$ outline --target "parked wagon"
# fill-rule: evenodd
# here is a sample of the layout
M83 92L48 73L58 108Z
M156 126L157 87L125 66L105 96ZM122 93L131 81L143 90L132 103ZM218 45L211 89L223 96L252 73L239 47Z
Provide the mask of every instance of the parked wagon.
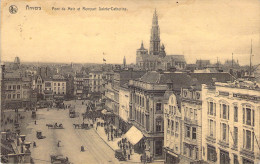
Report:
M31 116L32 118L36 118L36 111L34 111L36 110L32 111L32 115Z
M123 151L120 149L116 150L115 151L115 158L116 158L120 161L126 161L126 156L124 156Z
M42 135L42 131L36 131L36 137L39 139L43 139L47 137Z
M64 129L63 124L59 123L61 124L54 123L56 124L46 124L46 125L48 128L49 130L49 128L54 129Z
M68 161L68 157L64 157L63 155L52 155L50 156L51 160L51 163L54 164L70 164L69 159Z

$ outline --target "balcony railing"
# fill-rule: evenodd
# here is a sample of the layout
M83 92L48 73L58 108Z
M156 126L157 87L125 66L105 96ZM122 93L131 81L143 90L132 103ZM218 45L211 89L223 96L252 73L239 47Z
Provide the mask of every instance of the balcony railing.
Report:
M232 144L234 145L230 148L236 151L238 150L238 148L237 144Z
M226 148L230 147L229 146L229 143L225 142L227 141L219 140L218 144L223 147Z
M198 120L191 119L187 117L184 117L184 121L187 123L191 124L198 125Z
M211 136L207 136L206 139L207 141L212 143L216 143L216 138L215 138Z
M241 148L240 154L241 154L252 159L254 159L255 158L254 151L243 148Z

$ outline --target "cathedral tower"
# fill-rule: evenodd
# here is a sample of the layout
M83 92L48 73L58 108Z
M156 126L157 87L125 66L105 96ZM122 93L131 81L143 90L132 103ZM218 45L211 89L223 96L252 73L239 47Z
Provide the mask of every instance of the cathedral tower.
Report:
M150 55L159 55L160 49L160 31L158 23L158 17L156 11L156 9L153 16L152 25L151 33L150 42L150 52L149 50Z

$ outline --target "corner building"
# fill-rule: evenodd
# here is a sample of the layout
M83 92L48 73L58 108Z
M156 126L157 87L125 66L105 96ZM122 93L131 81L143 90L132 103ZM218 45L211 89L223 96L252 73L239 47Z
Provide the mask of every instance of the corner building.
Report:
M260 123L260 91L258 87L250 86L243 82L238 82L234 83L217 83L214 85L202 85L202 108L208 110L202 113L202 124L203 128L202 135L202 158L209 163L224 164L255 164L260 162Z

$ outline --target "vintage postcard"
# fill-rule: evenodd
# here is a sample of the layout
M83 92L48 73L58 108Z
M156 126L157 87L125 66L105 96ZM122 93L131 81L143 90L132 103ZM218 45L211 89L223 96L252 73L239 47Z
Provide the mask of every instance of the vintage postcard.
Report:
M1 66L1 163L70 164L150 163L159 164L256 164L260 163L260 30L260 0L254 0L132 0L1 0L0 44Z

